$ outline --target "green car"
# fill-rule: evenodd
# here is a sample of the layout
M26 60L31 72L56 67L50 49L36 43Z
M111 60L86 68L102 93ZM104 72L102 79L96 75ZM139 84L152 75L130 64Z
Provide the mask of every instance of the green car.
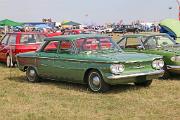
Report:
M91 91L96 92L104 92L109 90L110 85L113 85L125 83L135 83L135 85L145 86L149 86L151 84L152 80L161 76L164 74L163 65L164 67L164 62L161 56L157 55L148 55L141 53L127 53L122 51L115 42L113 42L111 38L103 35L85 35L73 35L61 36L50 38L46 38L44 44L35 52L24 53L16 55L19 69L25 72L26 70L26 75L27 79L31 82L38 82L40 79L45 78L58 80L70 82L88 84Z
M166 70L165 73L164 77L169 77L169 73L180 73L180 45L175 42L169 35L165 34L134 34L130 35L126 35L122 36L121 40L116 43L123 49L128 52L135 52L151 54L155 54L163 56L165 64L165 65L164 69Z

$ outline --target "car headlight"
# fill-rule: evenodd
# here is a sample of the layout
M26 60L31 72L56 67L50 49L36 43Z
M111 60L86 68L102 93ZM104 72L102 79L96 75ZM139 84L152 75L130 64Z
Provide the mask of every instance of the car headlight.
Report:
M125 68L123 64L114 64L110 66L110 69L113 74L119 74L123 72Z
M180 62L180 56L173 56L175 57L171 57L171 61L176 62Z
M164 66L164 61L161 59L157 60L155 60L152 62L152 66L154 69L158 69L158 70L163 68Z

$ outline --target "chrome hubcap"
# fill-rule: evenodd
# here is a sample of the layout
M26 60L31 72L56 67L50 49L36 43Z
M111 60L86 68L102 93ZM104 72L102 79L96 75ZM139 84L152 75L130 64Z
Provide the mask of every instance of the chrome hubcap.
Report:
M29 74L32 78L35 74L35 71L34 70L30 70L29 73Z
M97 86L100 85L100 81L99 77L95 76L94 78L93 76L92 83Z

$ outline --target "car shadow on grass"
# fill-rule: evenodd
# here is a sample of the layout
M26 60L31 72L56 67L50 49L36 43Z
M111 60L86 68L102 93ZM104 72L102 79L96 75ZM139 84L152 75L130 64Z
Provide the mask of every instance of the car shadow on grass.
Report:
M165 78L159 78L159 80L163 80L168 81L168 80L173 81L171 80L176 81L180 81L180 75L178 74L172 74L169 78L163 79Z
M35 83L28 82L25 76L23 75L19 75L21 76L15 76L10 78L8 75L7 79L10 80L12 80L16 82L31 84L46 85L44 86L51 85L58 87L56 88L68 90L72 90L80 92L83 92L94 93L92 92L88 89L88 85L84 84L74 83L67 82L54 80L44 79L41 80L41 82ZM119 85L115 85L110 87L110 90L106 92L106 94L115 93L119 94L117 93L128 91L132 91L137 90L142 88L143 87L138 87L133 84L121 84Z
M133 84L118 84L120 85L115 85L111 86L110 92L109 90L107 93L117 93L117 94L122 92L131 91L135 91L143 88L145 87L136 86Z
M5 68L7 68L5 63L0 62L0 67Z

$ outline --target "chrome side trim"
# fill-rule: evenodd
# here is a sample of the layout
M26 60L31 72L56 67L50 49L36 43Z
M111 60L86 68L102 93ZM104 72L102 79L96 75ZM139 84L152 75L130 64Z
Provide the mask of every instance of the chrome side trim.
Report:
M116 64L117 63L118 64L120 62L116 61L109 62L103 61L98 61L88 60L84 60L70 59L64 59L66 58L62 59L64 58L52 57L54 58L48 57L22 57L25 58L31 58L44 59L57 60L68 61L77 62L81 62L94 63L107 63L112 64L112 63Z
M167 68L168 70L173 69L180 70L180 66L175 66L167 65Z
M164 73L164 70L156 70L158 71L150 72L142 73L138 73L127 75L113 75L106 78L110 79L114 79L127 78L135 77L149 75L159 75Z

